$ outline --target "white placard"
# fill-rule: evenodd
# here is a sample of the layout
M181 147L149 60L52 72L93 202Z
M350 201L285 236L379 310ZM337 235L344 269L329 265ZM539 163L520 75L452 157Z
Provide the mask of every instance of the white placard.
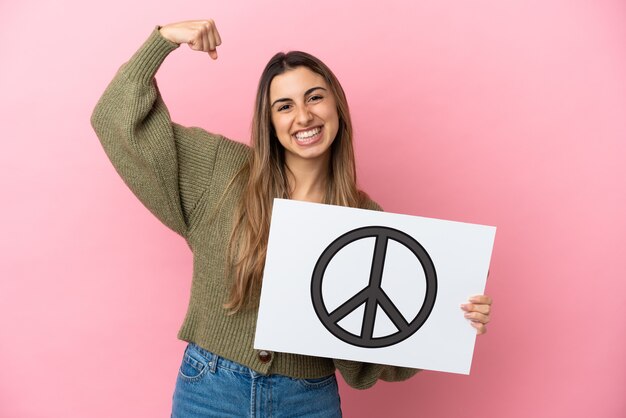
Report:
M259 349L458 373L469 374L475 340L475 329L469 325L460 307L470 296L484 292L495 234L495 227L275 198L273 209L254 347Z

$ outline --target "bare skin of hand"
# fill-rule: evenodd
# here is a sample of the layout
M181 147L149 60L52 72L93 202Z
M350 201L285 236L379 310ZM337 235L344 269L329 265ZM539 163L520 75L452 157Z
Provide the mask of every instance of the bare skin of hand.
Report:
M214 21L210 19L206 20L195 20L172 23L161 27L160 32L163 37L172 42L179 44L187 43L192 50L207 52L212 59L218 59L217 46L221 45L221 38Z
M476 329L476 334L479 335L484 334L487 330L486 325L490 320L490 316L492 300L489 296L483 295L477 295L469 298L469 302L461 305L461 309L465 312L464 317L470 320L470 324Z

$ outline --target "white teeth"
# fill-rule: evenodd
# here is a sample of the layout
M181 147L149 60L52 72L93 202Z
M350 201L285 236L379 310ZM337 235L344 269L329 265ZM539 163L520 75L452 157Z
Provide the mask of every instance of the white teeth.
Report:
M316 135L321 131L321 127L318 127L307 131L301 132L296 133L295 135L297 139L302 140L310 138Z

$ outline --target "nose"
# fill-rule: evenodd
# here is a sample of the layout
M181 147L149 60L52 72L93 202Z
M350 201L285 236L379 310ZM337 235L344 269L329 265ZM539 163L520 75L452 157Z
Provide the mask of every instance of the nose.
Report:
M309 124L313 118L313 117L310 111L307 106L301 106L298 108L297 119L298 123L305 126Z

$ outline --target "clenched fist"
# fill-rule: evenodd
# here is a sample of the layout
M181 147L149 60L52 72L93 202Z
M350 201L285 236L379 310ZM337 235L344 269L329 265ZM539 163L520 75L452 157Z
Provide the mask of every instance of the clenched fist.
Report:
M196 20L173 23L161 27L160 32L162 36L172 42L179 44L186 43L192 49L198 51L203 51L208 53L212 59L217 59L218 55L216 50L217 46L221 45L221 38L214 21L210 19L206 20Z

